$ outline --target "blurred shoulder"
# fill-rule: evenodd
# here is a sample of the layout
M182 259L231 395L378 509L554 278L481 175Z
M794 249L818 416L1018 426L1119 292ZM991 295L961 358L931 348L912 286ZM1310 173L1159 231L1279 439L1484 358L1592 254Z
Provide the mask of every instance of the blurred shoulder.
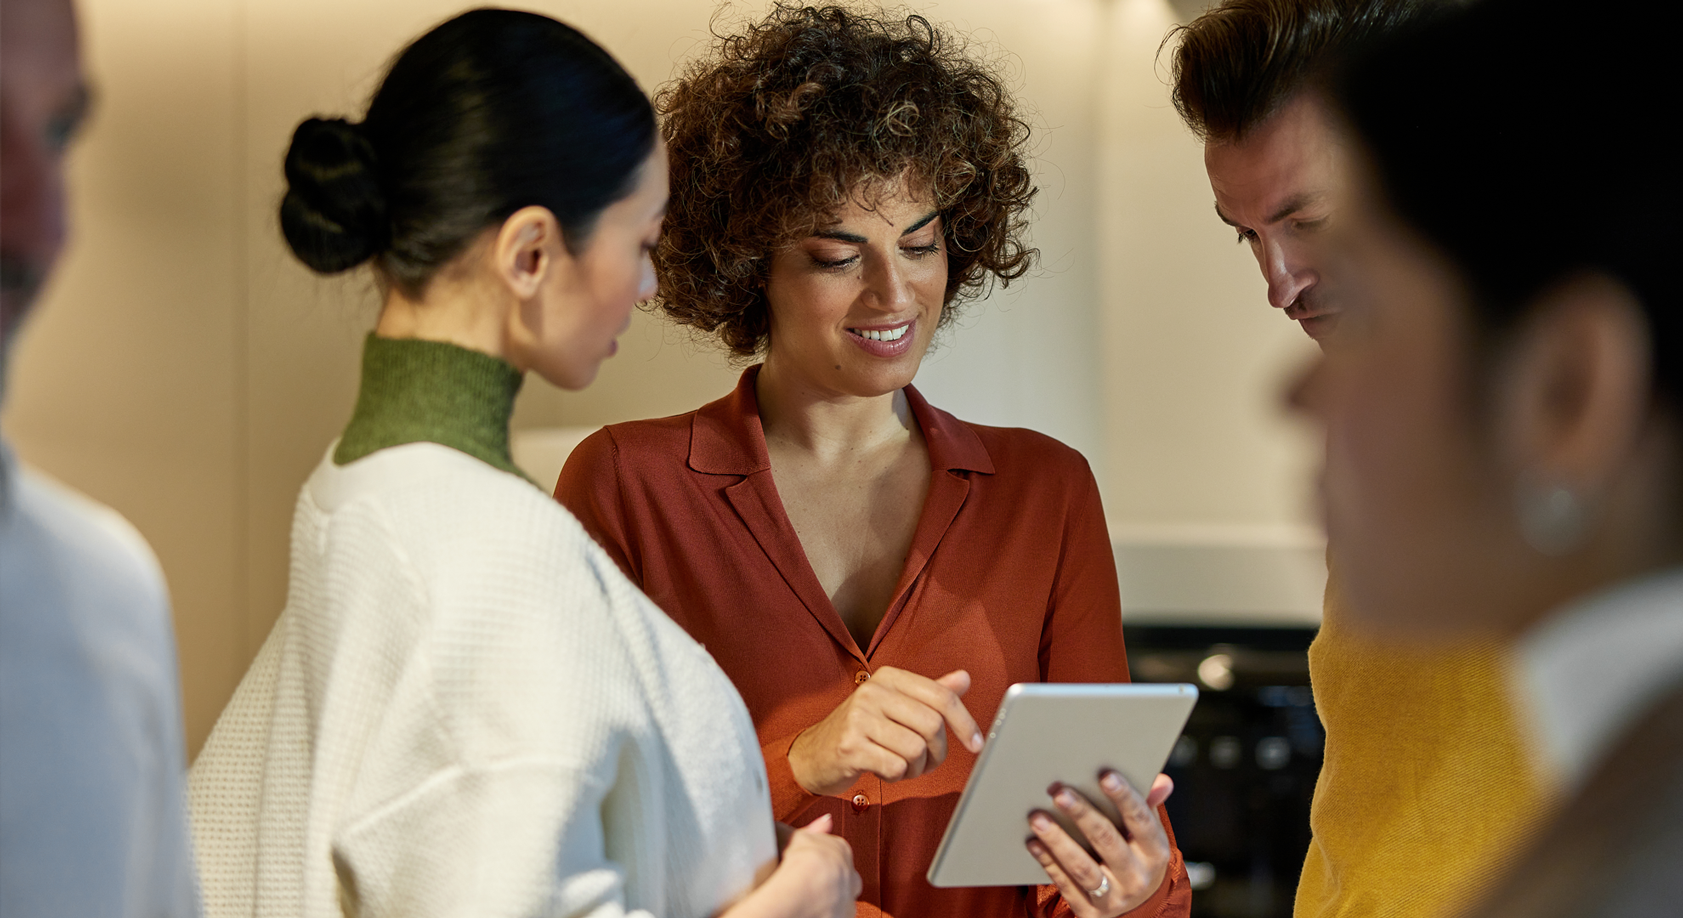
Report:
M13 480L16 515L8 523L7 553L18 566L9 573L28 579L52 578L59 589L81 597L71 605L82 612L123 620L129 627L169 632L168 595L159 563L145 539L123 515L33 468L19 468Z

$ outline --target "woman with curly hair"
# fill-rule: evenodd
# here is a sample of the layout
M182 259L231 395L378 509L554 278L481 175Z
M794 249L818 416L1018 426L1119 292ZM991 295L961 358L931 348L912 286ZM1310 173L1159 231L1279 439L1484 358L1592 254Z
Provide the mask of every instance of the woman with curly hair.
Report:
M776 817L791 823L827 814L852 846L863 882L860 915L943 916L1186 914L1190 899L1184 868L1159 812L1168 784L1137 791L1112 774L1103 783L1125 818L1118 828L1072 790L1056 787L1046 806L1066 812L1096 844L1090 855L1041 812L1023 826L1030 850L1050 874L1046 886L934 889L923 878L983 741L977 724L990 722L1010 683L1127 681L1116 573L1094 477L1078 452L1034 431L973 426L929 405L911 384L932 337L966 299L1025 274L1035 254L1022 239L1034 187L1025 160L1028 130L998 77L920 16L891 20L841 8L776 7L765 20L724 38L657 98L672 162L672 198L656 259L660 309L673 320L715 336L739 359L759 358L729 396L677 417L613 425L587 439L568 460L555 492L641 587L712 652L746 699L762 745Z

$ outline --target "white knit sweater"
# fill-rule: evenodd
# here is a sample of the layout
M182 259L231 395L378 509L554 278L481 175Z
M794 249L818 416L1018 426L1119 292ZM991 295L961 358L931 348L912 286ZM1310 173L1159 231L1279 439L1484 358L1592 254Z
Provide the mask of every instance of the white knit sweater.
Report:
M747 710L712 658L625 579L569 513L531 484L445 446L417 443L381 450L341 468L324 459L299 496L293 532L291 583L286 607L192 770L189 796L208 915L651 915L679 917L709 915L747 891L758 868L775 858L773 825L758 742Z

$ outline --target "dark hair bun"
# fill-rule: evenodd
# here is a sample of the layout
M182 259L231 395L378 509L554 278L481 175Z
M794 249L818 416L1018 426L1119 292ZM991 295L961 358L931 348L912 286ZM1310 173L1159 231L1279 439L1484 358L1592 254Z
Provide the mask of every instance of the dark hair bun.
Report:
M311 118L298 126L284 161L289 190L280 207L281 229L298 258L318 273L340 272L371 260L378 279L406 295L418 298L437 271L467 249L472 240L525 206L542 206L553 213L569 248L587 241L603 209L632 192L658 138L652 106L629 74L601 48L577 30L541 14L480 8L462 14L421 35L395 58L359 123Z
M379 180L374 149L357 126L342 119L309 118L300 124L294 133L283 168L289 187L280 209L280 221L284 236L297 257L315 271L326 274L345 271L365 262L386 247L390 234L385 197Z

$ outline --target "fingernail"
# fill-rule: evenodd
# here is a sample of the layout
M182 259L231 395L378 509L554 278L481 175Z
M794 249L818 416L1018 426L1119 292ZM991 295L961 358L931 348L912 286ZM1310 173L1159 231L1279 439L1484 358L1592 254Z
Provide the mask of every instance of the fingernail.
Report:
M1031 816L1031 823L1036 830L1043 831L1051 830L1052 822L1046 815L1040 813L1036 813Z
M1073 793L1067 789L1060 792L1054 797L1059 806L1068 809L1074 808L1077 804L1077 799Z
M1101 785L1106 790L1115 793L1121 792L1123 788L1123 782L1119 774L1113 771L1110 771L1101 777Z
M970 743L971 751L975 752L979 752L982 747L984 739L982 734L979 731L972 734Z

